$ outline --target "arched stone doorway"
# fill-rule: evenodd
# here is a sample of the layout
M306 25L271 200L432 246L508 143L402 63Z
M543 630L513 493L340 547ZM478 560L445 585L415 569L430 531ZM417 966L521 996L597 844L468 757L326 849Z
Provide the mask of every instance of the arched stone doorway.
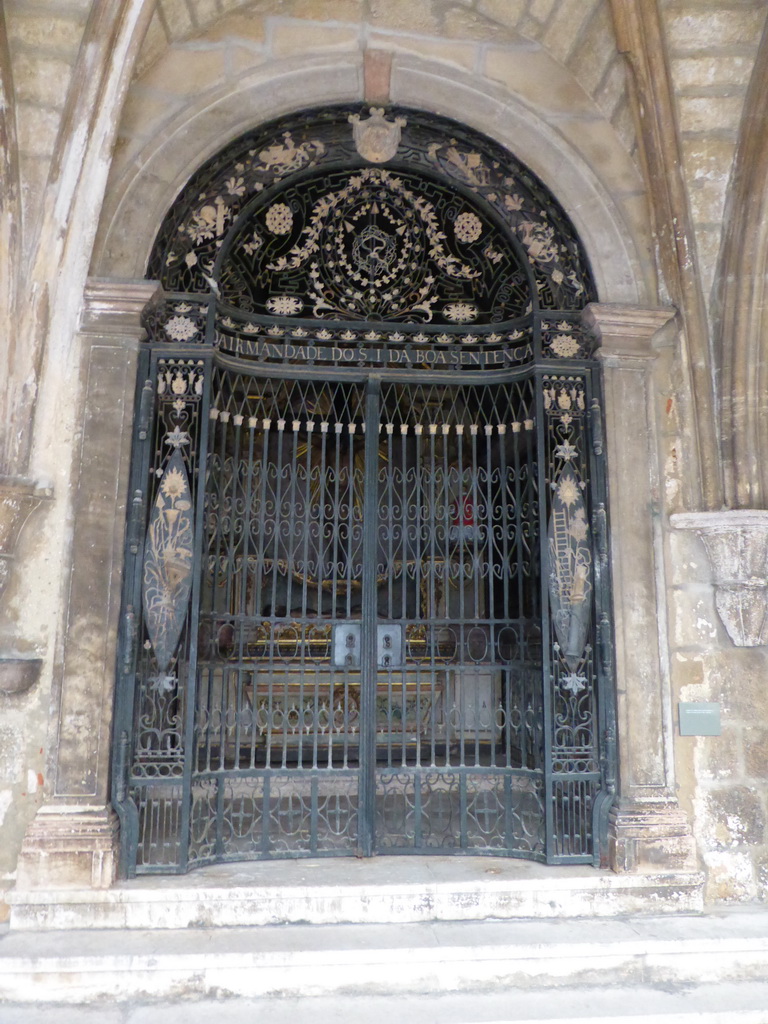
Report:
M134 512L128 541L113 797L120 817L124 871L180 871L212 861L342 853L449 851L504 854L554 862L599 862L613 793L615 763L599 381L580 311L595 295L585 257L567 217L539 180L489 139L446 120L408 109L368 117L358 109L334 108L276 122L237 140L196 174L165 219L148 269L166 291L147 319L149 342L142 354L132 486Z

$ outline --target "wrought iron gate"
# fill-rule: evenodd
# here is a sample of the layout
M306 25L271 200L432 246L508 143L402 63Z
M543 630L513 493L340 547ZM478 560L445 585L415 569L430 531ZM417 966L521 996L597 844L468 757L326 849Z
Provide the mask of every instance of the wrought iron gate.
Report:
M573 310L526 310L526 275L515 277L517 292L483 286L504 308L485 324L435 323L435 298L386 322L378 306L365 323L286 319L297 311L286 301L258 300L256 215L244 208L214 269L222 288L248 287L246 308L190 293L171 295L148 316L150 344L142 356L117 712L114 800L121 818L124 871L181 871L210 862L273 857L441 851L507 855L559 862L597 862L613 786L610 638L599 394L590 341ZM379 170L348 180L338 171L301 183L302 195L334 223L310 222L319 241L346 232L352 241L334 244L357 276L393 271L399 218L424 214L426 199L412 201L420 180L412 175L407 195ZM262 203L276 238L290 234L296 202L284 203L285 188ZM456 217L459 241L474 242L489 215L475 205ZM432 213L427 213L432 258L450 279L456 276ZM271 289L278 271L290 271L295 292L297 259L267 255ZM445 317L460 321L469 315L451 280Z

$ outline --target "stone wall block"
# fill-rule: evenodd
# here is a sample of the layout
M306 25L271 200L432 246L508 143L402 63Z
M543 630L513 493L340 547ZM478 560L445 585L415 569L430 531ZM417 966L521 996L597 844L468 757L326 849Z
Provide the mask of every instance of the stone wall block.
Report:
M697 584L689 583L671 590L670 599L674 645L680 649L706 652L718 648L723 641L711 586L707 584Z
M551 15L556 5L557 0L529 0L528 6L530 16L543 23L547 21Z
M672 58L671 63L673 78L678 89L693 89L697 91L703 88L718 87L723 88L746 87L753 67L753 59L747 56L735 55L706 54Z
M20 153L48 157L53 153L56 137L59 127L61 116L59 110L42 107L27 103L18 103L18 141Z
M745 771L750 778L764 782L768 779L768 726L762 725L754 727L747 727L744 731L744 749Z
M701 824L702 836L711 850L721 851L736 847L761 845L765 839L765 811L756 789L741 785L707 792L704 799Z
M72 68L69 62L61 58L22 51L14 58L14 81L17 100L57 108L63 107L71 75Z
M489 47L484 64L484 70L488 77L505 85L514 93L540 109L562 114L594 116L595 110L593 102L580 87L571 73L544 51L523 49L512 52L507 48Z
M705 901L712 903L734 903L754 900L757 895L757 888L754 864L749 851L737 851L730 849L722 851L708 851L704 856L707 872L705 891Z
M757 722L768 722L768 687L766 683L766 651L761 647L750 648L742 647L735 650L731 648L705 658L705 677L710 681L712 694L711 699L721 699L723 706L723 714L726 718L746 724L753 724Z
M740 746L741 728L724 723L722 730L722 735L718 737L707 737L691 738L696 745L696 771L698 779L720 781L737 779L741 775ZM764 775L768 770L768 764L764 768ZM768 743L764 749L768 755Z
M20 536L32 514L52 498L52 491L46 488L39 488L34 482L20 478L0 477L0 604L3 600L14 575L16 552ZM16 696L27 692L38 682L43 660L21 649L27 646L25 638L16 636L6 623L0 634L0 693Z
M740 90L737 96L678 96L678 105L680 113L680 128L682 132L701 132L726 131L733 132L737 129L743 106L744 98Z
M608 66L615 57L615 42L611 17L608 4L597 8L580 41L568 60L568 66L583 87L590 95L594 94L604 75Z
M195 26L185 0L158 0L158 9L161 20L165 28L169 41L175 41L187 36L194 31Z
M284 13L296 18L304 18L317 21L327 20L329 16L328 0L291 0L288 5L281 5L280 0L273 0L269 9L265 3L258 4L260 10L264 12ZM367 5L367 0L333 0L332 17L334 21L360 21L363 17L364 9Z
M25 48L38 50L44 52L65 55L73 59L77 53L83 33L84 19L77 17L58 16L48 12L30 10L22 13L16 9L8 19L8 33L12 50L19 44Z
M298 54L320 50L356 50L359 46L359 30L357 26L336 26L332 27L309 21L288 20L275 22L271 29L271 52L277 57L288 57Z
M152 17L143 41L141 50L136 62L134 73L135 78L139 79L152 64L157 60L167 47L168 41L164 27L156 10Z
M485 16L480 16L474 11L461 8L453 8L445 13L443 17L443 32L450 38L487 43L490 37L500 44L509 43L518 46L527 42L526 36L517 28L509 27L492 21Z
M601 5L599 0L561 0L548 22L542 38L545 46L556 58L565 62L572 51L583 27L590 18L597 7Z
M528 0L480 0L478 10L483 14L510 28L515 28L520 20L528 5Z
M755 858L755 879L757 887L757 898L764 902L768 901L768 853L762 853Z
M422 56L431 61L438 61L455 65L471 71L477 64L479 48L473 43L400 35L378 34L372 30L368 40L371 47L381 49L388 49L395 53L408 53Z
M240 45L248 46L253 45L260 47L265 43L266 31L265 19L256 12L249 12L245 14L234 14L217 21L206 30L205 39L210 42L219 42L225 40L235 40Z
M595 101L606 117L610 119L622 104L627 104L627 83L626 66L619 56L615 55L606 70L594 94Z
M730 6L726 11L709 8L700 8L690 5L679 10L673 9L666 15L666 25L670 46L683 51L711 49L722 49L729 46L751 45L759 38L765 18L765 9L745 5L735 8Z
M170 48L143 78L142 85L172 95L195 95L220 83L224 76L224 47L206 48L186 46Z
M439 20L428 3L417 3L412 0L370 0L370 21L373 26L399 29L408 32L438 35L440 30ZM323 10L327 12L327 6L323 4Z

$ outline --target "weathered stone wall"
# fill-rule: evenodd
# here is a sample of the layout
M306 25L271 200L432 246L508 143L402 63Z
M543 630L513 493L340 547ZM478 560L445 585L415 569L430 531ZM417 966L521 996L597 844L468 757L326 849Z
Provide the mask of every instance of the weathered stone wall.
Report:
M708 0L665 0L663 7L672 76L678 103L679 127L683 144L684 172L688 187L698 249L699 265L705 296L711 293L721 240L724 209L745 95L767 13L764 0L730 0L723 2Z
M28 252L41 214L40 201L50 167L73 69L92 0L6 0L4 5L9 46L12 60L16 100L18 142L22 184L23 234Z
M601 301L654 305L665 289L658 275L644 176L646 169L626 59L618 50L608 0L337 0L332 6L322 0L158 0L126 98L114 94L114 121L119 127L107 189L93 256L88 242L78 257L96 274L140 278L152 236L174 194L197 165L238 131L301 104L308 91L318 103L365 98L364 51L388 51L392 56L391 94L399 102L420 102L507 140L564 202L586 240L602 282ZM692 534L668 529L668 515L685 509L697 470L691 448L689 375L686 344L671 331L655 362L654 416L658 427L660 492L655 514L659 543L658 595L662 676L671 688L670 714L680 698L722 702L723 736L674 740L679 799L692 818L711 899L768 898L768 850L765 785L768 726L765 649L734 649L715 611L710 569L700 543ZM12 881L23 834L42 799L57 744L58 674L63 658L73 524L68 486L77 457L82 421L80 355L70 339L54 338L57 355L43 364L31 464L39 479L54 484L55 502L30 525L18 554L19 571L7 595L3 627L45 659L40 684L24 697L0 696L0 893ZM712 292L742 107L766 13L765 0L661 0L687 191L704 294ZM14 85L22 194L23 260L31 254L51 196L44 198L67 96L92 0L7 0L4 4ZM611 275L611 248L622 233L623 283ZM20 264L20 279L30 292L45 286ZM53 278L58 268L38 259L35 273ZM614 220L611 234L603 211L610 207Z
M47 769L46 754L49 747L51 665L55 646L59 609L62 602L55 549L44 553L45 510L35 515L16 557L30 574L11 580L0 616L0 640L13 633L13 648L20 653L44 656L47 663L42 683L28 693L16 696L0 693L0 920L4 917L3 889L14 876L21 837L42 801ZM13 78L20 181L20 246L12 258L22 261L29 257L42 214L42 199L68 90L91 0L62 0L56 3L9 0L3 5ZM16 267L23 293L30 285L20 265ZM40 559L32 576L29 559L36 550ZM66 459L68 437L65 430L63 453Z

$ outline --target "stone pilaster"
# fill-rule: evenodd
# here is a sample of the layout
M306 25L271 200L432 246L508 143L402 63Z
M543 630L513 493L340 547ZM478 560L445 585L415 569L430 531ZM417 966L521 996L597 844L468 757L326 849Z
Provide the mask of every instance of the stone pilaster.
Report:
M109 760L125 515L127 497L137 352L142 333L140 314L159 286L152 282L90 280L85 291L80 330L83 373L81 393L81 442L73 462L72 487L73 532L68 600L60 647L63 653L57 676L58 707L53 714L56 732L52 739L51 780L45 801L25 836L18 867L17 889L59 886L106 887L113 882L116 864L116 818L109 804Z
M603 365L604 383L616 657L617 720L619 745L619 799L612 813L609 830L610 865L617 871L640 869L682 869L695 867L695 849L690 827L677 802L674 777L673 734L666 640L665 592L660 517L658 449L650 381L654 352L652 340L675 313L670 309L648 309L625 305L591 304L585 315L600 340L599 357Z

